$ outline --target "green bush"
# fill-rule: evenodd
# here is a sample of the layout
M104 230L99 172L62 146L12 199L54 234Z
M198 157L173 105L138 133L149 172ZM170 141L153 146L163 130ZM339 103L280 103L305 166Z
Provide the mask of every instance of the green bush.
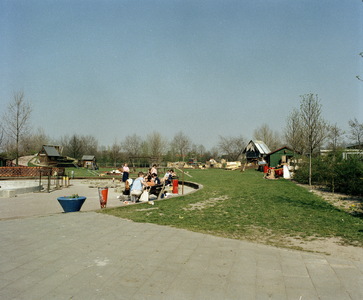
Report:
M363 162L358 156L354 155L346 160L343 160L335 165L335 172L336 176L335 183L335 191L336 191L352 195L363 195Z
M312 157L312 163L311 178L312 184L319 184L326 185L330 179L331 169L331 159L328 157L318 156L320 157ZM309 181L309 162L307 159L303 164L299 166L294 175L294 179L299 182L307 184Z
M325 185L332 191L344 193L352 195L363 195L363 163L361 158L355 155L346 159L342 159L341 153L338 153L334 161L332 156L320 156L312 159L312 176L311 180L313 184ZM298 170L294 173L294 178L297 182L307 184L309 179L309 164L307 160L304 164L300 165Z

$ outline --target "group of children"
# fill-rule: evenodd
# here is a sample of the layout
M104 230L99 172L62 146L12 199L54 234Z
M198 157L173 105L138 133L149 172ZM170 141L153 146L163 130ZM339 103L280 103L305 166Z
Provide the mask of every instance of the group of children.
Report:
M172 182L172 178L176 176L176 174L173 169L167 170L167 171L163 178L159 179L157 173L157 169L155 164L148 172L144 177L144 173L140 172L138 174L138 178L134 181L128 178L129 171L126 163L123 169L124 173L127 172L127 176L123 176L123 180L125 183L125 189L123 193L125 195L131 196L132 200L136 202L136 198L141 195L142 191L147 187L163 184L166 186L170 185ZM125 171L125 167L127 168Z
M159 179L158 175L157 174L157 170L156 165L153 165L153 167L149 169L149 170L145 177L144 178L145 182L150 186L159 185L165 182L165 186L170 185L172 180L172 178L176 176L176 174L173 169L167 170L167 171L163 178Z

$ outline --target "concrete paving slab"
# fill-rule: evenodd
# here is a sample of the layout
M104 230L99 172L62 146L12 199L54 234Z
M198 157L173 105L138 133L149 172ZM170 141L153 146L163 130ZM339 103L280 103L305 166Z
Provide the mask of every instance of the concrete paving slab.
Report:
M113 183L112 180L71 180L69 187L64 187L58 190L54 190L49 193L45 192L29 193L16 195L16 197L0 197L0 220L4 219L19 218L33 216L47 215L53 213L63 213L63 210L57 200L58 197L69 196L76 194L87 197L80 211L92 211L101 209L100 204L97 185L105 186L109 186L108 195L107 207L118 207L132 204L126 204L116 197L121 195L121 191L123 188L123 183ZM184 195L196 190L184 185ZM181 194L181 188L179 188L179 193L166 199L169 199ZM155 195L150 195L150 200L156 200Z
M81 212L64 214L56 199L58 195L64 196L65 190L49 193L21 195L10 199L0 198L0 299L195 299L286 299L291 300L320 299L363 299L363 264L356 261L332 258L327 256L283 249L241 241L227 239L165 226L136 223L111 216L91 212L100 208L97 191L81 183L75 183L66 192L86 195L90 201L82 208ZM116 197L118 193L110 191L108 206L118 206L123 205ZM19 213L15 208L19 204Z

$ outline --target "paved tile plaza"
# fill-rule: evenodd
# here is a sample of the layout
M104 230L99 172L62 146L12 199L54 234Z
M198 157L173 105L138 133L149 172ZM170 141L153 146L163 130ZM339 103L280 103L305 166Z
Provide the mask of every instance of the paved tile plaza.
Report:
M150 224L137 223L91 211L99 208L98 195L96 190L76 182L66 195L75 191L88 197L81 212L64 214L56 199L59 195L64 196L65 190L53 192L49 194L27 194L8 199L0 198L0 299L259 299L282 299L301 300L314 299L341 300L350 299L359 300L363 299L363 263L351 260L342 260L327 256L283 249L241 241L226 239L169 227ZM108 206L121 205L114 192L110 190Z

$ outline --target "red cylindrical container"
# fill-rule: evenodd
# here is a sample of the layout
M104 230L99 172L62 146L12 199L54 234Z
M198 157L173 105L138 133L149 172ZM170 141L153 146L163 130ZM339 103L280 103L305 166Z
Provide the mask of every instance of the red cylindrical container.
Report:
M98 187L99 198L100 202L101 209L106 207L107 203L108 193L108 187Z
M268 166L264 166L264 173L267 173L268 169Z
M173 179L173 194L178 194L178 180L177 179Z

